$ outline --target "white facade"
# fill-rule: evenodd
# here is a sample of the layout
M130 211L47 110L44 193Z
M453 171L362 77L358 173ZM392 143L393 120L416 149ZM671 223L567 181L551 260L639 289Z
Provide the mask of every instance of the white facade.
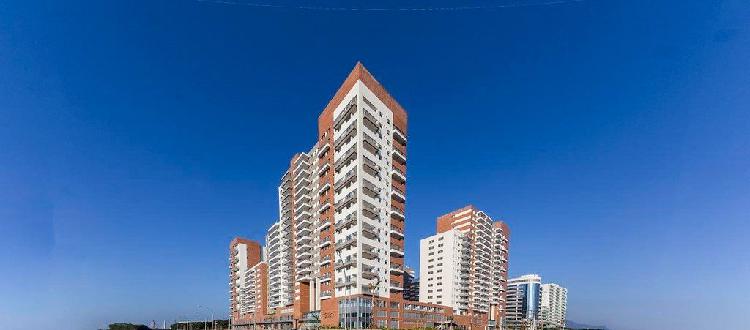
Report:
M468 286L469 266L469 252L467 239L461 231L454 229L420 240L420 273L419 302L432 303L452 307L455 313L460 313L468 309L469 290Z
M234 259L229 262L234 265L234 269L231 270L238 276L232 280L235 283L230 283L230 287L234 294L229 296L235 301L230 302L231 309L236 307L240 312L243 310L243 293L246 282L246 273L248 269L247 254L247 244L239 243L234 246L234 251L232 251L232 258Z
M391 186L391 180L405 181L405 175L392 164L394 157L405 163L406 157L391 145L396 133L405 143L405 137L395 130L392 111L371 91L361 81L357 81L333 111L333 144L320 144L309 151L295 156L278 189L279 201L279 220L270 228L266 237L269 275L268 304L270 308L289 306L300 299L300 282L309 283L309 310L318 310L322 301L333 297L365 293L388 297L391 292L403 291L403 282L391 282L390 274L403 274L402 262L391 263L393 257L403 257L403 249L390 245L392 237L403 240L403 231L390 225L393 216L403 218L403 214L391 207L391 197L404 201L405 195ZM332 223L335 229L332 241L321 239L322 233L330 228ZM323 256L320 250L331 245L335 247L334 257ZM320 215L333 207L333 222L328 221ZM318 160L333 151L333 165ZM333 185L320 179L333 170ZM333 291L321 291L321 284L335 283ZM333 274L322 273L321 267L333 264ZM320 197L333 189L333 200L325 200Z
M288 305L292 303L293 295L293 287L292 266L293 256L292 252L291 223L286 221L276 221L270 228L266 237L268 260L268 303L270 308L280 307Z
M545 327L556 328L565 326L567 305L567 289L556 284L551 283L547 284L542 284L541 289L540 319Z
M403 256L403 250L391 246L388 234L404 236L401 232L392 233L391 228L392 209L390 204L392 194L404 195L391 188L391 177L405 180L402 174L393 169L391 156L394 151L391 140L395 130L393 126L393 112L361 82L357 81L334 111L334 188L336 265L335 270L336 296L370 293L388 298L391 291L403 291L403 283L391 283L389 273L403 272L402 264L391 264L391 256Z

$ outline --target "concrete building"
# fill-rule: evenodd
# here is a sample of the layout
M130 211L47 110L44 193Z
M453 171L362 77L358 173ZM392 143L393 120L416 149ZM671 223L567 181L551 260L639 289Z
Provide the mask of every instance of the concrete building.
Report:
M443 325L454 322L452 309L440 305L404 300L404 239L406 188L407 113L362 64L358 63L318 117L318 135L310 150L294 155L281 178L278 190L279 218L267 231L264 265L244 271L244 278L239 282L246 283L245 309L256 313L232 315L233 328L266 329L312 328L318 325L335 327L362 328L374 327L413 328ZM257 295L266 295L266 310L262 311L257 306L263 302ZM266 288L263 287L262 266L267 268ZM260 278L255 283L249 278Z
M540 320L543 328L556 329L564 327L566 322L567 300L567 289L551 282L547 284L541 284Z
M485 324L494 328L501 326L504 315L504 305L507 287L509 228L504 222L494 221L482 211L470 205L437 218L437 234L420 240L420 301L448 306L452 308L455 314L473 320L469 323L479 325Z
M540 328L539 316L541 300L541 276L534 274L528 274L508 280L507 308L506 312L505 325L507 329L517 329L532 330Z
M248 304L247 285L254 282L248 280L248 271L252 269L257 269L257 265L261 262L262 256L261 246L258 242L238 237L232 240L230 244L229 272L230 276L229 284L230 290L230 314L232 318L239 319L242 314L248 313Z

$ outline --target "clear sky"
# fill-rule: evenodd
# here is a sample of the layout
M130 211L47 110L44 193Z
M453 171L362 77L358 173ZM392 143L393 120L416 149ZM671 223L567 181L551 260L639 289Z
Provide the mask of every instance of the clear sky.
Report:
M115 321L144 322L207 317L210 311L225 318L228 310L228 244L233 235L259 239L277 216L276 186L292 155L314 144L318 114L359 59L409 112L409 152L406 245L407 264L418 267L418 239L435 232L435 217L470 202L511 226L510 274L536 273L569 289L569 320L624 329L746 329L750 318L750 12L746 1L667 1L595 0L519 7L437 11L333 11L232 5L186 0L95 1L0 1L0 323L4 329L29 329L55 325L54 329L94 329ZM489 6L519 2L468 0L458 4ZM372 6L373 2L309 2L305 4ZM412 6L452 4L409 0ZM376 6L394 9L396 0Z

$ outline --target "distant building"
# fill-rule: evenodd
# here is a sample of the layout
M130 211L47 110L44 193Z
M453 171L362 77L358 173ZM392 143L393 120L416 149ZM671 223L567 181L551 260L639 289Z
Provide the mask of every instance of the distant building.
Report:
M567 305L567 289L556 284L551 283L547 284L541 284L540 319L544 328L561 328L565 326Z
M404 291L403 296L404 300L413 301L419 301L419 280L416 276L415 270L407 266L404 270Z
M508 280L508 286L507 305L505 321L506 329L519 329L530 330L539 329L539 314L541 299L541 277L536 274L528 274Z
M230 291L230 315L233 320L239 319L242 315L250 312L248 309L249 304L248 299L248 284L254 283L254 279L247 278L249 274L253 274L256 272L247 272L258 268L262 263L262 251L260 243L239 237L232 240L230 244L230 279L229 283Z
M472 328L484 326L495 328L502 324L507 283L509 228L503 221L495 221L482 211L470 205L438 217L437 222L437 234L425 238L420 241L420 283L419 298L421 302L432 303L451 307L456 315L454 318L465 319L464 324L470 324Z

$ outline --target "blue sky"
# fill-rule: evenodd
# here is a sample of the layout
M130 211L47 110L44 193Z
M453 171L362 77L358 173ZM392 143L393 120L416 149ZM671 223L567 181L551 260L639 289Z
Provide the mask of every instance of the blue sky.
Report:
M361 60L410 113L406 263L418 266L418 238L434 233L434 217L471 202L512 227L510 275L534 272L569 288L569 319L623 329L742 329L750 322L747 309L750 304L750 108L750 10L743 1L631 1L597 0L519 7L447 11L324 11L231 5L185 0L136 1L2 1L0 9L0 324L9 329L52 326L58 329L94 329L115 321L146 322L227 314L227 245L236 234L258 240L277 216L276 186L291 156L314 143L317 116L356 61ZM486 6L519 2L461 1ZM309 2L305 4L346 5L341 2ZM417 7L436 3L411 1ZM395 1L377 5L393 9Z

